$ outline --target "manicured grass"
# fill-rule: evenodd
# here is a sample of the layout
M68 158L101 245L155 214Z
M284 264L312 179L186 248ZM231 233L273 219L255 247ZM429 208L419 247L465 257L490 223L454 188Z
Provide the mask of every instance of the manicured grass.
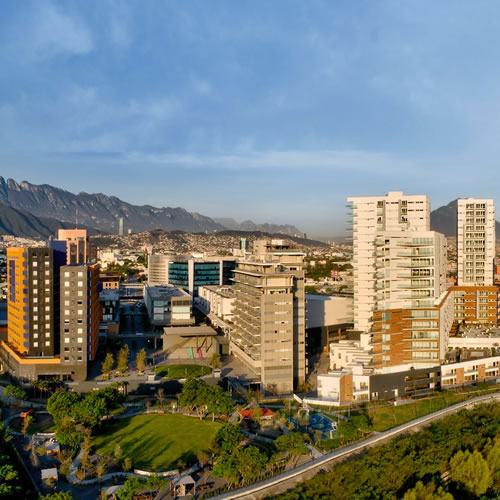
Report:
M467 399L468 395L461 393L444 392L437 396L419 400L416 402L398 406L383 406L369 409L368 414L372 420L373 424L373 429L380 432L423 416Z
M170 365L166 365L156 368L155 372L158 376L165 377L172 379L177 379L191 377L197 377L205 375L208 375L212 373L212 368L203 365L181 364L174 364Z
M149 470L163 471L175 469L179 460L187 464L195 463L197 452L206 448L210 440L222 424L186 416L173 414L166 414L162 415L140 415L125 419L120 419L106 426L101 434L97 435L92 442L98 454L112 455L115 446L119 444L125 457L130 457L134 468Z

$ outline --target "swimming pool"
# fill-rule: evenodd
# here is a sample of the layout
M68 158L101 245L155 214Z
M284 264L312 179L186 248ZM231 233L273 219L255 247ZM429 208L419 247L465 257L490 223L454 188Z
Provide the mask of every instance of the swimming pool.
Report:
M299 424L298 420L292 417L288 419L294 424L296 428L300 428L304 431L314 431L318 430L322 432L322 439L327 439L332 437L330 433L332 430L335 435L337 427L337 423L329 418L321 414L317 413L311 413L309 416L308 422L305 427Z

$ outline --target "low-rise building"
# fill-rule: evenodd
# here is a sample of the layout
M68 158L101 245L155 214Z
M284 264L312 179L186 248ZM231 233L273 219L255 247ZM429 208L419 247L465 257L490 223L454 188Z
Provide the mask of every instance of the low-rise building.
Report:
M173 286L151 286L146 284L144 288L144 300L152 327L187 325L192 325L195 321L192 312L192 298L187 292L180 288Z
M234 287L232 286L203 286L198 288L198 296L195 301L197 306L204 312L206 313L210 312L225 321L232 321L233 317L233 311L235 298Z

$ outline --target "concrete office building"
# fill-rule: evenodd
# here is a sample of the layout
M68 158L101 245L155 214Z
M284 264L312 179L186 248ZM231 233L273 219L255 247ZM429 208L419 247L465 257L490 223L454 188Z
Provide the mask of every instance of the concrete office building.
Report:
M151 324L156 327L171 326L184 326L193 325L195 321L192 312L192 297L185 291L179 288L172 286L151 286L146 284L144 288L144 298Z
M234 286L205 286L199 287L198 296L196 300L196 304L200 309L206 313L210 313L225 321L233 321L233 315L234 305L235 299Z
M377 241L379 236L387 232L391 234L410 231L414 232L430 230L430 203L428 197L423 195L405 195L401 192L390 192L385 196L361 197L348 197L349 207L352 211L353 249L354 307L354 329L363 332L369 332L372 326L373 314L376 308Z
M458 200L457 213L457 243L458 265L458 286L492 286L494 282L494 260L496 256L495 243L495 207L492 199L483 199L467 198Z
M271 392L284 393L291 393L297 385L305 382L305 308L303 254L281 241L261 241L254 248L254 255L244 262L240 262L235 272L235 288L234 327L231 332L231 350L260 379L263 389Z
M148 281L149 285L153 286L160 285L164 285L168 284L168 265L173 257L172 255L162 254L153 254L148 256Z
M236 263L235 257L222 257L218 256L208 257L197 257L190 255L186 256L153 254L149 256L148 265L148 283L151 285L161 285L170 284L183 289L193 296L198 296L198 287L210 285L231 285Z

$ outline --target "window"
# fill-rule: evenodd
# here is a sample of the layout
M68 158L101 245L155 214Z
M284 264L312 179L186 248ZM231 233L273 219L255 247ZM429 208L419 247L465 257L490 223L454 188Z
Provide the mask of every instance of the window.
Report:
M69 271L65 271L64 273L64 277L66 277L66 278L70 277L70 273Z
M33 342L33 346L36 347L38 347L38 342Z
M83 343L83 337L78 337L77 340L78 343Z
M50 346L50 341L45 341L45 346Z
M70 305L70 301L69 300L65 300L64 303L65 306L69 306Z
M64 340L64 343L69 344L70 342L70 338L66 337Z

